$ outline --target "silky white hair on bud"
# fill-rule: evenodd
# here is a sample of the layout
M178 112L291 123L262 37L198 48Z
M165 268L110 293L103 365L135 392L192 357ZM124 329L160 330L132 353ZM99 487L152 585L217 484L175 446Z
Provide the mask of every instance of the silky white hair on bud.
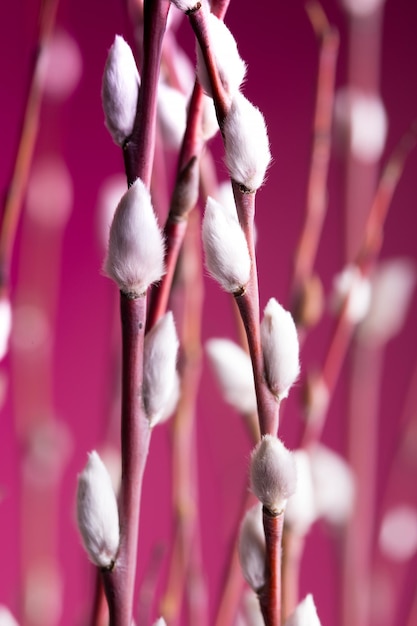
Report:
M294 450L293 454L296 466L297 480L297 484L295 492L288 500L285 512L285 522L292 531L299 536L303 537L308 533L317 516L314 487L310 461L308 453L304 450Z
M353 471L345 459L329 448L321 444L315 444L310 450L310 463L315 495L315 501L317 516L334 526L340 526L346 524L351 517L354 507L356 487Z
M243 291L249 281L251 264L247 242L237 217L237 213L225 210L221 205L212 198L208 197L205 209L202 227L202 235L206 266L209 272L225 291L232 293L239 293Z
M266 381L272 393L280 400L288 396L289 390L296 380L300 372L298 335L295 324L290 312L287 311L272 297L265 308L263 319L261 323L261 342L263 354Z
M127 190L126 177L124 173L119 173L109 177L104 180L99 189L96 211L97 211L97 228L99 241L106 252L107 249L110 227L118 204L120 199Z
M77 515L78 525L85 548L92 562L99 567L108 569L112 567L116 558L120 539L118 508L115 494L109 473L96 451L94 451L89 454L87 465L78 478L77 499Z
M246 414L251 414L257 412L257 403L254 382L252 364L250 357L241 347L234 342L228 339L215 338L207 341L205 347L217 380L222 392L225 401L241 413Z
M318 617L317 612L313 598L311 594L308 594L304 600L300 602L291 616L287 620L284 626L321 626L321 623Z
M166 626L165 618L161 617L159 619L154 622L154 626Z
M176 385L176 363L179 344L172 312L168 311L145 336L144 349L143 399L145 411L151 426L159 422L170 400Z
M246 72L246 64L240 56L238 50L236 40L224 22L211 13L207 14L207 23L216 65L219 75L220 80L227 94L231 97L238 91L244 79ZM197 43L197 76L200 84L207 95L212 96L212 90L210 80L200 47Z
M359 328L358 336L364 341L376 345L385 343L398 334L404 324L417 279L415 263L411 259L399 258L385 261L378 265L371 279L371 297L369 309Z
M8 352L9 342L12 326L12 310L10 300L4 296L0 298L0 359L3 359Z
M181 146L185 132L187 115L186 110L186 99L183 93L176 89L160 81L158 91L158 114L161 126L162 135L167 147L177 149Z
M388 124L387 116L382 101L378 96L365 93L355 89L342 89L337 94L335 104L335 116L336 122L342 130L349 138L350 149L355 157L364 162L369 163L376 162L381 156L384 149L387 134Z
M259 603L259 599L256 593L251 589L246 589L242 598L243 612L247 621L244 622L245 626L264 626L264 622Z
M266 171L271 159L267 130L264 118L260 110L247 100L241 93L237 92L234 97L230 108L224 121L223 130L225 141L225 161L231 179L242 186L248 191L256 191L263 183Z
M295 493L297 481L296 466L294 456L277 437L270 435L264 435L253 451L251 457L250 473L251 487L254 494L271 513L278 514L284 511L288 498Z
M0 626L18 626L18 623L10 611L6 606L2 605L0 605Z
M241 567L244 578L254 591L258 590L265 584L265 556L266 552L265 541L265 537L262 519L262 504L258 504L247 511L241 524L239 534L238 550Z
M150 284L159 280L164 272L164 241L153 209L149 192L141 180L137 179L122 197L115 212L110 231L108 250L104 265L104 271L108 277L114 280L122 292L137 297L145 293Z
M203 97L203 107L201 123L201 134L203 141L209 141L219 130L218 120L217 119L213 99L205 94Z
M373 14L384 4L385 0L341 0L341 3L345 10L353 16L361 18L369 16Z
M347 266L340 273L336 275L333 281L333 293L331 301L332 308L337 312L345 298L348 298L346 313L347 318L351 324L357 324L363 320L368 313L371 301L371 284L369 279L363 276L359 268L352 264Z
M397 505L386 511L382 521L379 536L379 546L382 553L387 557L393 561L400 562L404 562L414 557L417 552L417 509L409 504L403 503Z
M105 116L105 123L116 144L122 146L132 133L136 114L140 80L134 57L131 48L121 36L116 35L114 42L109 51L104 71L102 86L102 103Z

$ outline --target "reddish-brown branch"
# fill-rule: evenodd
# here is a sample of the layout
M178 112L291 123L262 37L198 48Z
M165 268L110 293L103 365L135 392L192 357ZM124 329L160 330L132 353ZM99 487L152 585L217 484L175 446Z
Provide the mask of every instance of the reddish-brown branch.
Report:
M143 353L143 347L146 313L146 297L131 299L122 293L120 294L122 330L122 414L121 431L122 465L120 513L121 536L119 551L113 571L103 571L103 581L109 606L110 626L131 626L132 617L136 566L138 533L141 492L143 477L149 447L151 430L142 405Z
M283 512L277 515L273 514L263 506L263 520L266 544L266 581L264 586L258 593L261 611L265 622L265 626L281 626L281 547L284 516Z

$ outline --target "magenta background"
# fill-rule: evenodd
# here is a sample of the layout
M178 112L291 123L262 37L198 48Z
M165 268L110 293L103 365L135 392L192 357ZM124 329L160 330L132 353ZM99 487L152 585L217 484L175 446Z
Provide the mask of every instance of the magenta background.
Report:
M73 450L64 475L60 514L60 554L65 580L64 610L61 625L76 624L89 603L92 576L75 527L73 510L76 475L84 465L86 452L100 444L108 394L111 322L116 289L101 274L102 252L97 239L96 211L99 188L105 177L123 170L121 155L104 128L100 97L101 77L107 51L116 32L131 40L131 27L122 2L62 1L57 22L76 38L83 56L83 76L72 98L60 106L60 142L74 181L74 207L64 238L55 358L55 400L58 416L68 424L73 438ZM226 21L238 41L240 51L248 66L245 94L265 113L274 161L265 186L259 194L257 208L259 273L262 307L271 295L288 304L288 280L293 250L301 224L307 177L317 61L317 44L301 2L273 2L266 4L232 0ZM219 591L219 574L244 485L250 444L237 416L229 414L220 400L211 373L205 367L197 423L199 447L203 553L212 600ZM416 115L417 8L410 0L387 0L384 19L381 92L389 117L387 155ZM0 10L2 36L0 41L1 115L0 188L5 189L17 140L35 26L36 2L3 2ZM11 402L6 402L0 422L0 482L7 494L0 505L0 600L17 612L19 573L18 558L18 456L15 443ZM145 481L140 543L139 578L154 543L169 541L169 429L165 426L155 431ZM382 463L390 455L416 349L415 300L403 334L389 345L384 373L383 428L380 445ZM404 255L416 258L417 155L412 154L396 194L386 228L383 257ZM302 580L303 592L313 591L323 624L335 624L335 586L337 565L322 531L316 529L309 539ZM327 291L333 274L343 266L343 166L341 158L332 159L329 211L317 265ZM233 333L233 319L227 297L207 278L204 320L204 338ZM345 397L342 383L337 390L324 438L337 449L344 450L343 410ZM322 360L331 324L327 316L309 339L302 356L303 370ZM345 18L337 1L322 2L330 19L340 27L341 41L338 84L343 85L346 77L347 29ZM299 413L294 398L287 409L280 433L289 447L297 443ZM188 47L192 51L190 27L186 22L181 28ZM44 114L39 133L45 137L49 127ZM20 261L16 251L14 272Z

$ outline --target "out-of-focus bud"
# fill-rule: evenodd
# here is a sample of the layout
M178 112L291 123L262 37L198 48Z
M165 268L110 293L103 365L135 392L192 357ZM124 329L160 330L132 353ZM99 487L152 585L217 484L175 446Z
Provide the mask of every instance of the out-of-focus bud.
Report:
M317 612L312 595L308 594L304 600L297 606L294 612L288 619L285 623L285 626L321 626L321 623L318 617Z
M45 48L42 53L40 71L43 82L44 91L46 95L60 101L64 100L72 94L76 87L80 79L82 72L82 57L80 49L74 38L68 33L62 30L57 30L50 37Z
M31 218L46 229L63 228L69 219L73 203L73 181L67 165L57 154L35 162L28 183L26 209Z
M212 98L204 94L203 101L203 110L201 124L201 132L203 140L207 141L213 137L218 132L219 128L214 105Z
M348 299L346 315L351 324L357 324L363 320L367 314L369 310L371 299L371 284L368 278L363 276L359 268L354 265L349 265L333 279L333 292L331 304L334 311L338 312L346 297Z
M385 146L388 124L386 113L381 98L352 89L345 89L339 91L336 96L335 107L335 116L337 128L341 135L347 138L349 147L353 155L358 159L367 163L377 162L381 156Z
M417 508L405 503L396 506L388 510L383 517L379 535L379 546L382 553L387 557L394 561L403 562L413 558L417 551Z
M12 326L12 311L10 301L7 296L3 295L0 299L0 359L3 359L8 352L9 342Z
M377 267L371 279L372 293L369 309L359 328L358 336L364 341L374 344L383 344L399 333L403 326L405 320L416 283L416 268L411 259L400 258L382 262Z
M277 437L270 435L264 435L252 453L250 470L251 486L253 492L263 505L273 514L279 514L284 511L288 498L295 492L297 480L294 456Z
M183 93L160 81L158 89L158 114L161 126L162 135L166 146L173 149L178 149L181 145L184 136L186 125L186 99Z
M134 297L139 297L145 293L150 284L159 280L164 272L164 241L152 206L149 192L141 180L137 179L123 196L116 210L110 230L108 250L104 265L104 271L118 286L121 291L127 295Z
M234 97L229 111L224 121L223 130L225 141L225 160L231 179L242 186L243 190L247 192L254 192L262 185L271 157L269 142L265 121L262 113L238 91Z
M253 590L257 591L265 584L265 537L262 520L262 506L258 504L247 511L240 527L238 549L243 576Z
M3 605L0 605L0 626L19 626L17 621L9 610L8 608Z
M294 450L293 455L295 460L297 477L297 484L295 492L288 500L285 512L285 523L291 530L299 536L305 536L316 519L317 515L311 465L308 453L303 450Z
M105 116L105 123L116 144L122 146L132 133L136 114L140 80L134 57L131 48L121 36L116 35L114 42L109 51L104 71L102 86L102 103Z
M85 468L78 478L77 501L77 515L78 525L83 541L84 546L92 562L99 567L109 569L113 567L117 554L120 539L118 510L116 498L109 473L97 453L94 451L89 454L89 458Z
M252 364L249 355L239 346L231 340L217 338L206 341L206 350L220 387L225 400L238 411L244 414L251 414L257 412L257 403L254 382Z
M204 214L202 229L202 234L206 267L210 273L225 291L238 295L244 292L246 286L249 281L251 264L247 243L242 229L239 223L236 212L232 213L224 208L212 198L208 197Z
M373 14L384 4L385 0L341 0L341 4L348 13L355 17L365 18Z
M293 317L297 327L312 328L320 319L323 312L323 291L322 282L316 273L304 280L299 290L294 299L292 307Z
M266 306L261 324L261 340L264 362L265 375L267 383L272 393L280 400L288 396L289 390L296 380L300 372L299 355L299 345L297 331L291 314L282 307L275 299L271 298Z
M144 346L144 364L143 397L145 411L151 427L159 422L170 400L177 381L176 364L179 343L176 331L172 312L168 311L146 335Z
M208 28L216 65L218 70L220 80L227 94L231 97L238 91L244 79L246 71L246 64L240 56L238 50L235 38L222 20L218 19L214 14L210 13L207 16ZM200 46L197 43L197 75L199 82L206 94L212 97L212 90L210 81Z

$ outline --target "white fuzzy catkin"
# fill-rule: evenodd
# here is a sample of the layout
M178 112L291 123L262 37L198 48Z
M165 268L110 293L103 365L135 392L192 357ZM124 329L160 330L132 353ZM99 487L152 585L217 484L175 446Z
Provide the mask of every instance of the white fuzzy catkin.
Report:
M245 579L252 589L255 591L259 590L265 583L265 555L266 551L265 542L265 537L262 519L262 508L261 504L257 504L246 512L240 528L238 547L239 556L242 572Z
M166 407L169 403L176 384L176 363L179 344L172 312L168 311L147 334L145 338L144 347L143 397L145 412L152 427L162 418Z
M335 526L340 526L347 523L353 512L355 496L355 480L353 472L346 460L326 446L317 444L310 449L310 462L315 495L315 501L317 516L322 518L328 523Z
M297 484L295 492L288 500L285 512L285 522L293 532L299 536L305 536L316 519L317 515L313 479L309 455L304 449L294 450L293 455L295 460L297 477Z
M123 196L115 212L110 231L108 250L104 265L104 273L114 280L122 292L136 297L145 293L150 284L159 280L164 272L164 243L151 202L150 194L142 181L138 179Z
M100 568L111 568L116 558L120 540L118 508L116 498L109 473L95 450L89 454L87 465L78 478L77 501L77 515L78 525L85 548L92 562Z
M166 626L166 623L163 617L160 617L154 624L154 626Z
M385 2L385 0L341 0L341 3L345 10L353 16L358 17L367 17L371 15L377 11Z
M249 191L256 191L263 183L266 171L271 159L267 130L264 118L260 110L247 100L241 93L237 92L234 97L229 111L224 121L223 130L225 141L225 160L231 179Z
M318 617L317 612L313 598L311 594L308 594L304 600L298 604L293 614L286 621L284 626L321 626L321 623Z
M183 93L176 89L160 81L158 89L158 114L163 138L167 147L175 149L179 149L183 140L186 126L186 120L187 116L186 109L186 99Z
M289 390L296 380L300 372L299 353L299 342L296 327L290 312L287 311L272 297L267 304L261 324L261 342L263 354L266 380L271 392L280 400L288 396Z
M213 137L214 137L219 130L218 120L217 119L215 110L214 103L211 97L204 95L203 98L203 108L201 122L201 134L203 141L209 141Z
M395 506L386 512L383 518L379 535L379 546L382 553L391 560L398 562L404 562L414 557L417 551L417 508L408 504L404 503Z
M349 138L350 150L356 158L366 163L376 162L381 156L384 149L387 134L388 124L387 116L382 101L378 96L362 92L356 89L342 89L337 94L335 104L335 118L338 125Z
M232 98L239 89L244 79L246 72L246 64L240 56L238 50L236 40L224 22L211 13L207 14L207 23L216 66L218 71L220 80L226 93ZM207 95L212 96L212 90L210 81L200 46L197 43L197 76L200 84Z
M122 146L132 133L136 114L140 80L134 57L131 48L121 36L116 35L114 42L108 54L102 82L102 103L105 116L105 123L116 144Z
M257 412L257 403L254 382L252 364L250 357L241 347L231 340L217 338L206 341L206 350L224 398L228 403L241 413L246 414L251 414Z
M284 510L288 499L295 492L297 480L295 460L293 455L276 436L264 435L253 451L251 457L250 473L251 487L253 492L263 505L274 514L279 514Z
M358 330L360 339L375 345L387 342L397 334L403 326L414 290L417 276L416 265L411 259L403 258L397 258L384 261L378 265L371 279L372 293L369 309Z
M238 293L243 291L249 281L251 264L247 243L235 210L234 214L229 210L224 209L221 205L212 198L208 197L205 209L202 227L202 235L206 266L211 275L217 280L224 290L230 293Z
M359 268L352 264L345 267L343 271L336 275L333 281L333 286L334 292L332 296L332 306L337 312L346 297L348 298L346 313L348 320L353 324L357 324L363 320L368 313L371 301L371 284L368 278L363 276Z
M201 0L171 0L172 4L173 4L181 11L186 12L184 13L191 11L196 8L201 4Z
M0 626L18 626L18 622L17 621L9 610L8 608L3 605L0 605Z

